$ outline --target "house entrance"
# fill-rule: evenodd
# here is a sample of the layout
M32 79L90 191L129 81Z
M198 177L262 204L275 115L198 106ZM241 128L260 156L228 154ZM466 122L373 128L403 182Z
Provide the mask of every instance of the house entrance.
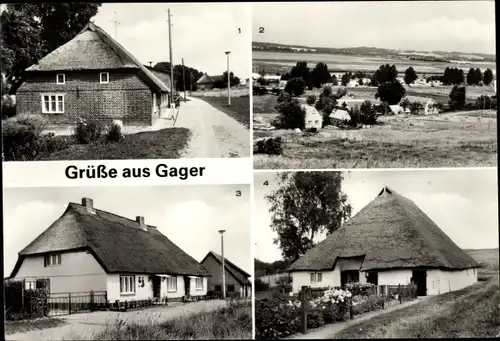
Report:
M184 278L185 294L186 296L190 296L190 277L186 276Z
M357 270L345 270L341 272L341 286L343 287L348 283L355 282L359 282L359 271Z
M416 291L417 296L426 296L427 292L426 283L426 271L424 270L412 270L412 277L411 281L415 284L417 285L417 293Z
M370 283L374 285L378 285L378 272L368 272L367 277L367 283Z
M160 294L161 288L161 277L157 276L152 276L152 281L153 297L158 298L162 297L161 296L161 292Z

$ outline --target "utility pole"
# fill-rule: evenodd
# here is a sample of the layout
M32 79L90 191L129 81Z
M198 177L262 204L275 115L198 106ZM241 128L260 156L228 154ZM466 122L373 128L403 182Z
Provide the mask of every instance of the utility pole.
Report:
M171 35L172 27L171 16L170 9L168 9L168 25L169 31L168 29L169 37L169 53L170 63L171 93L171 99L172 117L173 119L174 114L173 109L174 111L174 67L173 62L172 41L172 33Z
M117 40L117 25L121 24L117 19L116 10L114 13L114 20L109 20L114 23L114 28L115 34L114 39Z
M225 230L220 230L218 231L221 235L221 250L222 256L221 254L222 260L222 291L223 299L227 298L226 297L225 275L225 262L224 253L223 236L223 232L224 234Z
M231 86L230 81L230 75L229 60L229 56L231 52L230 51L226 51L225 53L227 56L227 72L228 90L228 106L232 105L231 104L231 95L230 90Z
M185 76L185 72L184 61L182 57L182 70L183 84L184 98L184 102L186 102L186 93Z

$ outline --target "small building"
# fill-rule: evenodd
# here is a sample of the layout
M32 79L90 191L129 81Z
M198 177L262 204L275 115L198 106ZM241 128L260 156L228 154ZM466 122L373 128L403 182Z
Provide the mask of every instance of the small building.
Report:
M81 204L69 203L63 214L43 232L19 253L18 259L10 277L14 280L22 280L26 289L38 287L40 281L46 284L51 294L62 293L106 292L108 302L122 301L157 300L173 300L191 296L205 296L207 292L207 278L210 274L202 265L172 242L155 227L145 223L144 217L139 216L134 220L94 208L92 198L83 198Z
M305 104L301 106L304 109L305 113L305 129L314 129L319 130L322 128L323 118L322 116L314 106L306 104Z
M406 111L398 104L394 105L389 105L389 107L391 111L392 114L397 115L403 114Z
M461 289L477 282L477 269L481 266L456 244L412 201L385 186L375 198L337 230L302 256L289 267L292 278L293 293L298 293L303 285L312 287L343 286L350 282L368 283L395 286L413 283L417 285L417 295L422 296L440 294Z
M224 76L222 75L217 75L209 76L208 74L204 74L201 78L197 80L196 85L197 89L202 90L208 90L213 89L217 82L223 82L224 80Z
M409 95L404 98L411 102L416 102L421 103L422 107L422 111L417 114L432 115L437 114L441 111L439 111L437 102L432 98L430 98L422 97Z
M151 125L162 116L162 108L168 108L171 88L170 76L166 74L161 79L143 64L114 39L98 26L90 22L74 38L47 55L25 70L25 78L16 91L18 113L39 113L48 118L51 123L66 124L75 124L78 119L84 119L106 121L120 120L127 124Z
M340 109L336 109L338 110L334 110L329 116L330 119L335 121L344 122L342 123L349 122L351 119L351 117L347 111Z
M224 261L226 292L226 296L235 296L244 298L251 297L251 281L248 279L252 276L224 257ZM208 279L208 290L213 292L220 293L222 292L222 256L210 250L200 263L209 271L210 275Z

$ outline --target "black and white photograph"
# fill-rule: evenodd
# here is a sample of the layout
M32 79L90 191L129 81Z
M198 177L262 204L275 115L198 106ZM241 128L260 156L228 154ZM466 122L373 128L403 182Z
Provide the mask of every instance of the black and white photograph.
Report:
M86 187L4 188L3 210L5 313L5 339L10 340L157 340L180 339L252 339L252 297L253 265L250 241L250 185L238 185Z
M3 161L211 158L241 158L250 156L250 71L251 59L250 4L234 3L67 3L15 3L1 5L1 17Z
M499 246L497 180L497 169L486 169L355 171L255 172L253 213L255 290L255 339L346 339L423 338L494 337L499 335Z
M332 169L379 168L492 167L497 166L497 109L496 84L495 1L355 1L275 3L255 3L252 7L253 152L255 169Z

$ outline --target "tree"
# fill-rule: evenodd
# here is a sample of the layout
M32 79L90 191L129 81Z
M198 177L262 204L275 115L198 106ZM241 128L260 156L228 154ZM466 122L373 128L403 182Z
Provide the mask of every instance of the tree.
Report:
M407 99L409 98L405 98L401 101L400 106L405 110L410 107L410 101Z
M338 84L338 80L336 76L334 75L332 75L331 82L333 86L337 86Z
M489 69L486 69L483 75L483 79L482 79L484 84L488 86L489 85L490 85L493 80L493 74L492 70L488 68Z
M238 77L234 76L233 72L230 72L230 77L229 75L231 87L232 86L236 86L239 85L240 81L240 80ZM228 83L227 71L224 71L222 77L223 75L223 87L227 89Z
M184 75L185 79L183 81L183 74L182 70L183 66L179 64L180 65L174 65L174 82L176 90L180 91L184 91L184 81L185 83L186 90L191 89L196 90L196 81L200 79L204 74L204 73L198 70L185 65L184 68ZM170 74L170 62L160 62L155 64L153 68L160 71ZM221 87L227 86L227 73L225 82L217 85Z
M462 109L465 105L466 95L466 90L465 86L459 85L455 85L452 89L449 96L449 103L450 109L454 110L458 110Z
M455 68L451 68L447 67L445 70L441 80L442 80L443 83L447 85L452 84L456 85L461 83L464 82L464 77L463 70L461 69Z
M305 81L300 77L296 77L298 78L293 78L287 82L284 91L294 96L298 96L302 95L305 91L306 86Z
M299 62L297 62L295 66L291 68L290 75L290 79L297 78L302 78L306 84L309 79L309 73L310 73L308 65L307 67L307 62L303 61Z
M295 128L304 129L305 127L305 112L300 104L297 99L293 99L290 101L283 101L277 106L277 110L280 114L277 119L278 127L282 129L297 129Z
M406 91L399 81L395 80L394 81L386 82L380 84L375 95L375 98L379 98L382 101L386 102L390 105L394 105L399 103L404 96Z
M466 77L466 81L468 85L479 85L483 77L481 70L479 69L470 68L468 72Z
M356 71L353 76L353 78L360 79L360 80L366 77L366 74L362 71Z
M384 64L386 65L381 65L375 72L372 78L372 85L376 86L383 83L387 82L391 82L397 79L398 72L395 65L390 66L389 64Z
M277 173L279 188L266 197L271 205L270 211L272 215L271 220L271 229L279 235L274 241L280 248L284 259L294 261L314 246L316 237L321 233L331 233L338 229L351 215L352 209L346 194L342 192L342 185L343 177L341 172L289 172Z
M405 73L404 80L407 85L411 85L414 81L418 79L418 77L414 69L410 66L409 68L405 70Z
M352 74L349 72L345 73L344 73L341 78L341 85L343 86L347 86L347 85L352 78Z
M328 70L328 66L325 63L319 62L312 71L310 75L311 84L315 87L319 88L320 87L325 84L329 82L332 78Z
M309 95L308 97L307 95L306 103L311 106L315 104L316 100L316 96L314 95Z
M330 120L329 115L331 114L337 103L337 96L333 92L331 87L325 86L320 94L318 99L315 105L315 107L318 111L322 113L323 121L323 126L330 124Z

